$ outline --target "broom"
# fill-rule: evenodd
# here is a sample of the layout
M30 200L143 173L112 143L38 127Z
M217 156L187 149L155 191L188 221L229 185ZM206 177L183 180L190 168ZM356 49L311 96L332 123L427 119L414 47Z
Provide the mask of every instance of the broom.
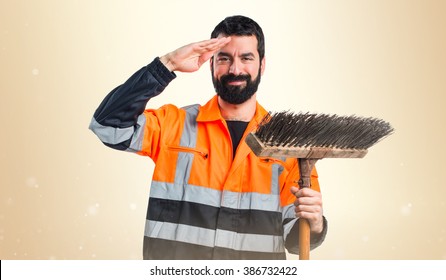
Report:
M289 157L298 158L299 164L300 178L298 182L300 188L311 187L311 172L318 159L325 158L363 158L367 153L367 149L394 131L391 125L383 120L375 118L366 118L355 116L343 116L323 114L303 113L296 114L288 111L284 111L267 115L260 124L256 131L249 134L246 139L247 144L258 157ZM308 260L310 248L310 229L308 221L304 219L299 219L299 260Z

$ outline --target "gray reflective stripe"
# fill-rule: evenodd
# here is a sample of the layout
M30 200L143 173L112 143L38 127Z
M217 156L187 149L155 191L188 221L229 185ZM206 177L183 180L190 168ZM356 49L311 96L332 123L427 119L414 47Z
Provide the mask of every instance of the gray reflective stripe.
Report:
M279 177L282 171L283 171L283 167L281 165L277 164L272 164L272 169L271 188L271 194L278 195L280 194L279 179Z
M146 220L145 236L153 238L184 242L203 246L212 247L216 246L235 250L259 252L284 252L283 241L282 236L276 236L252 234L244 234L221 230L213 230L180 224L161 222Z
M146 121L146 118L144 114L142 114L138 117L137 122L136 129L134 133L129 147L126 151L133 152L138 152L142 150L142 146Z
M280 212L280 196L278 195L263 194L254 192L250 192L242 193L236 192L224 191L224 196L221 205L225 207L237 209L243 209L250 210L248 209L256 210L273 211Z
M290 232L293 227L297 221L297 217L296 219L294 219L289 222L283 226L284 231L283 234L283 238L285 241Z
M296 218L295 211L295 205L293 204L289 204L285 206L284 206L282 210L282 220L283 220L291 218Z
M89 128L96 134L101 141L108 144L115 145L126 141L132 138L129 148L125 151L136 152L141 151L142 147L144 128L146 121L144 114L142 114L137 118L136 131L135 127L121 128L117 128L109 126L104 126L98 123L93 117L90 124Z
M102 142L109 144L117 144L125 141L131 138L133 134L134 130L134 128L133 127L123 128L117 128L108 126L104 126L98 123L93 117L90 124L89 128L95 133Z
M153 238L158 238L167 240L184 242L199 245L210 247L214 247L215 234L215 230L213 230L197 227L187 225L162 222L146 220L145 232L145 236Z
M196 105L192 105L187 107L181 108L186 111L186 116L182 136L181 134L180 145L181 146L193 148L196 146L197 130L197 124L196 120L199 110L199 106L197 103Z
M152 181L150 196L154 198L191 202L203 204L215 207L221 207L221 206L235 209L273 211L280 212L280 195L275 195L263 194L251 192L252 193L243 193L224 191L224 196L222 200L222 192L211 188L196 186L187 184L187 185L168 183L156 181Z
M284 239L285 239L294 225L297 219L295 213L295 208L294 204L290 204L283 207L282 212L282 221L284 221L286 219L294 219L283 225L284 232L283 235Z
M180 140L180 146L192 148L195 148L196 144L197 132L197 124L196 119L198 112L199 105L192 105L183 109L186 111L186 115L182 134ZM193 153L179 152L178 155L175 174L175 183L180 185L185 184L189 181L194 155Z
M221 193L220 191L209 188L196 186L161 182L157 181L152 181L150 193L150 197L170 200L191 202L203 204L215 207L220 207Z
M290 204L285 206L282 208L282 221L283 221L288 218L292 218L295 219L291 221L284 225L283 226L284 231L283 238L285 239L287 235L288 235L294 224L296 220L295 217L295 210L294 212L295 207L294 204ZM273 164L272 180L271 187L272 187L271 192L273 193L276 189L280 194L279 185L279 177L284 168L281 165L277 164ZM281 158L282 162L286 160L286 158Z
M215 245L219 247L227 248L244 251L265 252L284 252L284 247L283 240L282 236L263 235L253 234L244 234L228 231L217 229Z

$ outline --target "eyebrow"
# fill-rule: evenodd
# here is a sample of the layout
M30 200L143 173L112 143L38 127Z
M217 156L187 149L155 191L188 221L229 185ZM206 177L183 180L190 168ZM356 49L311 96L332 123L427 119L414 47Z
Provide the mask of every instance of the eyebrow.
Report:
M239 56L242 57L255 57L255 55L251 52L246 52L248 53L243 53ZM225 52L220 52L216 55L220 56L224 56L231 57L233 56L229 53Z

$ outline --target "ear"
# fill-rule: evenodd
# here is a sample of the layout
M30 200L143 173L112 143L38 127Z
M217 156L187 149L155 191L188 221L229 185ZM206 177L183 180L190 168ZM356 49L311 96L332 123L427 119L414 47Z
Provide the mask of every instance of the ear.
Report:
M261 62L261 66L260 73L262 76L265 70L265 65L266 61L264 56Z
M210 65L210 69L212 73L213 64L213 60L214 56L212 56L209 60Z

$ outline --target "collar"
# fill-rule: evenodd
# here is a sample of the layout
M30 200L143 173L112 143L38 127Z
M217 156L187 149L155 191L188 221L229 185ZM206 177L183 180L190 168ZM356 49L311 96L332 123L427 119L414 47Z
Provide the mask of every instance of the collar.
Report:
M220 109L218 103L218 97L216 94L212 99L208 101L205 105L200 108L200 111L197 117L197 122L206 122L220 120L224 120L222 116L221 117ZM257 126L259 124L264 117L268 112L256 101L256 110L253 118L250 122L250 123L254 122Z

